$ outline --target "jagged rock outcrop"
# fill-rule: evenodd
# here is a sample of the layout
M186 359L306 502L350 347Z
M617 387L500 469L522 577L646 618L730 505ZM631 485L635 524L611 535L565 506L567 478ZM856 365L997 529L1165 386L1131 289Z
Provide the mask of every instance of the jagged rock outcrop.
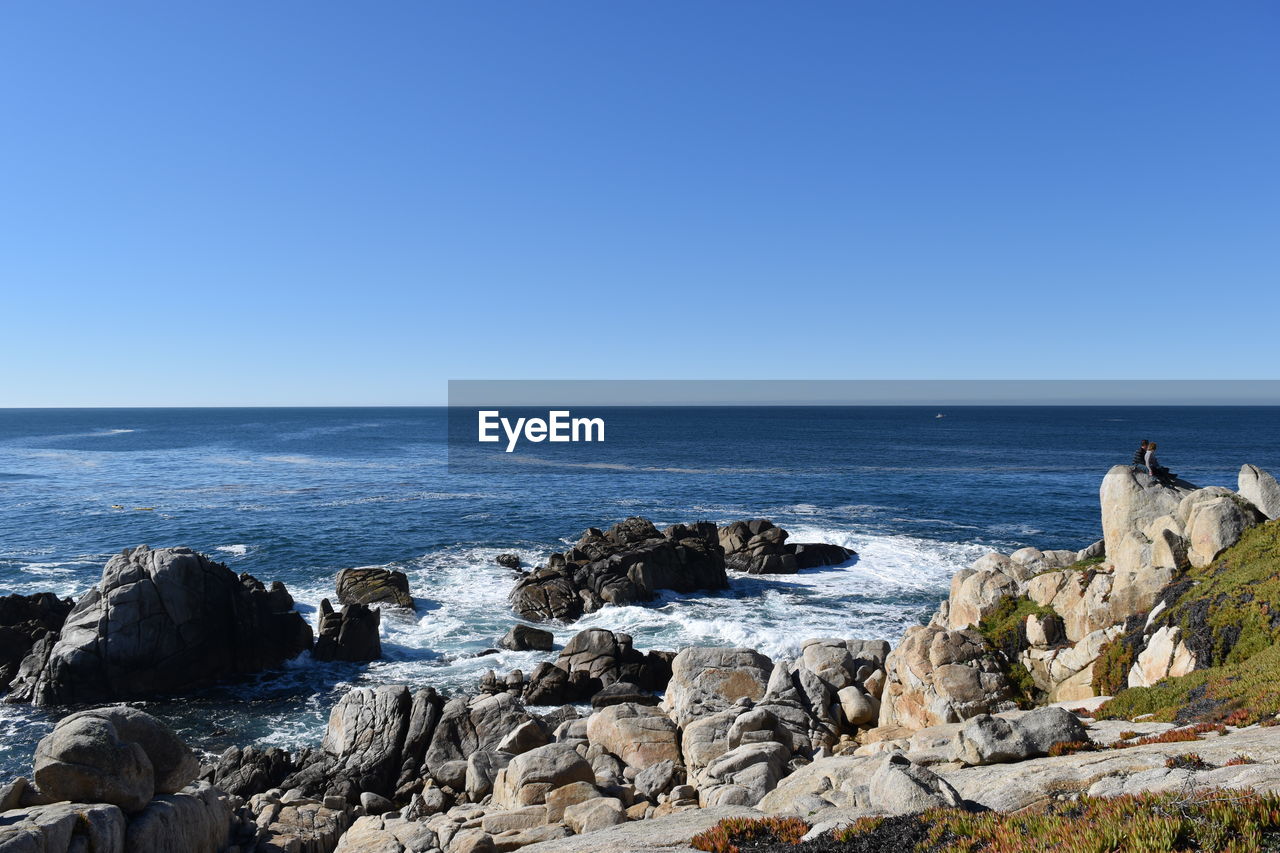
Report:
M345 604L341 611L335 612L327 598L321 600L319 634L311 655L317 661L331 661L366 662L381 658L380 627L381 611L362 604Z
M566 643L554 663L542 662L531 674L524 689L524 700L532 705L555 705L588 701L604 687L621 682L633 684L643 690L657 692L665 689L671 676L671 663L675 653L655 650L643 653L636 650L629 635L601 629L590 629L578 633Z
M409 729L413 698L406 687L399 685L386 685L373 688L358 688L348 691L332 709L320 749L294 759L298 769L284 780L279 787L286 789L296 788L310 797L338 796L353 804L358 802L359 794L368 791L389 797L394 792L402 762L402 752Z
M522 577L511 593L511 605L522 618L531 622L552 619L573 620L606 604L622 605L650 601L663 589L686 592L727 588L723 550L719 547L714 524L674 525L660 533L647 519L633 517L614 525L607 532L591 527L567 553L552 555L546 566Z
M245 799L279 786L294 769L293 758L289 752L278 747L261 748L251 745L246 747L232 747L223 752L203 777L215 787L230 795Z
M774 664L768 657L748 648L691 647L679 652L672 661L672 673L664 701L673 719L681 726L694 718L727 709L743 698L755 702L764 696Z
M438 784L460 791L465 789L467 763L470 756L479 750L496 750L503 739L512 729L532 718L518 700L506 692L494 695L470 697L457 697L445 703L423 760L423 775L434 779Z
M336 578L336 593L339 604L383 604L410 610L414 610L414 603L410 591L407 577L403 572L379 567L343 568Z
M788 532L766 519L753 519L733 522L718 529L719 543L725 554L726 566L730 569L752 574L793 574L799 570L843 563L855 555L852 550L830 544L787 544Z
M40 704L107 701L161 696L276 667L312 646L312 630L295 610L289 593L277 582L269 590L250 575L237 576L225 566L187 548L152 549L144 545L123 552L108 561L99 584L80 598L66 620L56 642L41 641L23 663L9 699Z
M981 713L990 713L1013 708L1013 688L1005 674L1002 662L987 646L982 636L971 630L953 631L930 625L909 628L899 646L889 653L886 662L887 681L881 701L879 725L915 728L960 721Z
M51 593L40 593L31 595L14 594L0 597L0 692L7 690L10 682L14 679L24 658L30 653L37 642L47 637L56 637L75 603L69 598L61 599Z

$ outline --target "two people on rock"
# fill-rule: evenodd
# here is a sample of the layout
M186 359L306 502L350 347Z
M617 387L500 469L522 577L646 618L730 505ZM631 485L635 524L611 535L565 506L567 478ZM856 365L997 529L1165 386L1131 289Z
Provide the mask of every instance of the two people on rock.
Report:
M1162 484L1167 485L1173 482L1176 477L1165 467L1160 465L1156 456L1157 442L1142 439L1139 449L1135 453L1131 464L1137 468L1145 468L1148 474Z

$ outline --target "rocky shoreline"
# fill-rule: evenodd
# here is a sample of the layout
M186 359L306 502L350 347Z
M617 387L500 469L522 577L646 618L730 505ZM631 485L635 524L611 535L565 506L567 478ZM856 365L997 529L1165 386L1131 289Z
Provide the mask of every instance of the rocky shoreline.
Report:
M726 818L796 817L812 839L871 815L915 815L929 808L1028 810L1067 798L1204 789L1280 790L1280 671L1269 657L1280 632L1270 614L1280 603L1280 485L1265 471L1245 465L1236 489L1159 483L1124 465L1109 470L1099 490L1103 539L1076 551L1023 550L985 556L953 578L949 595L927 623L909 629L896 648L876 638L812 638L795 660L774 660L752 649L638 650L628 635L597 629L578 632L533 672L488 673L468 696L390 685L350 690L333 708L321 746L294 752L246 745L201 763L161 722L128 707L93 708L64 718L37 749L31 775L0 788L0 851L143 850L470 853L679 849ZM0 599L0 662L11 681L7 701L97 704L162 695L276 666L307 648L326 659L375 660L381 607L413 608L407 582L384 570L346 570L336 586L340 612L324 606L317 640L282 586L239 575L187 549L139 547L111 559L99 585L74 604L37 596ZM657 527L635 517L606 530L590 529L567 551L513 580L512 609L527 622L567 622L605 606L649 601L663 588L683 592L725 588L729 572L789 573L853 558L838 546L788 543L786 532L765 520ZM500 642L506 648L553 650L551 632L517 623Z

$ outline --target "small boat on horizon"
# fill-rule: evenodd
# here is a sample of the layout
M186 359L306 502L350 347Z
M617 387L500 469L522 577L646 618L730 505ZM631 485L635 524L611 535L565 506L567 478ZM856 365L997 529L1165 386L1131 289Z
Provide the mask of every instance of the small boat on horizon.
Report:
M945 417L946 416L942 413L938 413L937 415L936 413L935 419L940 419Z

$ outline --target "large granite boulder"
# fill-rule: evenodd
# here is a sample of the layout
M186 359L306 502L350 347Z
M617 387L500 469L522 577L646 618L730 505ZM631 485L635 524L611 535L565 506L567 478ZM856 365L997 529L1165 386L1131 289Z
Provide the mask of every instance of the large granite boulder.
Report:
M277 786L286 790L295 788L309 797L337 796L354 805L364 791L386 796L393 794L401 772L415 704L408 688L398 685L384 685L374 688L358 688L348 691L335 705L331 711L320 749L300 752L294 759L295 770Z
M1254 506L1237 495L1209 495L1202 499L1197 499L1201 493L1209 490L1201 490L1187 499L1185 529L1188 546L1187 557L1191 565L1197 567L1206 567L1224 551L1236 543L1245 530L1263 520L1263 516Z
M1051 747L1058 743L1088 741L1088 735L1084 726L1074 714L1060 707L1045 707L1011 719L982 714L967 720L955 737L953 758L964 765L983 765L1019 761L1048 754Z
M100 583L80 598L66 620L56 642L41 642L24 661L12 689L14 699L38 704L83 703L153 697L196 688L275 667L311 647L312 633L282 585L273 584L270 591L250 575L239 575L188 548L151 549L146 545L124 551L107 562Z
M1182 499L1196 490L1195 486L1180 480L1170 485L1162 484L1144 472L1136 470L1130 466L1118 465L1112 467L1105 476L1100 488L1101 517L1104 536L1104 548L1106 555L1122 569L1140 568L1140 565L1127 565L1121 556L1127 549L1132 551L1133 545L1126 545L1126 540L1132 536L1146 539L1146 530L1159 518L1176 514Z
M199 763L192 751L164 724L145 712L130 707L106 707L75 713L61 720L51 733L39 742L34 757L33 776L38 788L48 798L58 801L109 803L129 812L141 811L155 794L175 794L198 776Z
M732 805L754 806L767 794L775 788L787 771L787 763L792 755L790 749L782 744L771 741L740 744L712 760L701 774L699 792L701 804L705 807Z
M594 772L590 764L570 744L554 743L533 750L513 758L507 766L499 771L494 784L494 801L508 809L545 803L548 792L578 782L594 783Z
M14 594L0 597L0 693L7 689L9 684L15 677L23 660L31 651L36 642L46 637L55 637L75 604L70 598L60 599L52 593L39 593L31 595Z
M902 641L886 658L887 680L881 700L879 725L917 729L938 724L958 722L980 714L1014 709L1013 689L996 654L988 649L982 636L971 630L953 631L930 625L909 627Z
M630 767L638 771L663 761L679 762L681 757L676 725L659 709L653 706L624 703L604 708L591 715L586 726L589 743L619 758Z
M605 531L590 527L573 547L563 554L553 554L546 566L521 577L510 595L512 607L526 621L571 620L608 604L625 605L653 600L662 589L686 592L723 589L728 587L723 552L719 546L715 526L705 522L692 525L674 525L661 532L647 519L631 517Z
M665 703L673 718L681 727L694 718L727 709L741 699L756 701L764 696L774 667L771 659L751 649L710 647L690 647L679 652L672 661L672 676L667 688Z
M914 764L905 756L900 753L893 753L886 757L871 776L868 785L867 799L877 813L892 815L917 814L933 808L958 807L963 805L963 799L949 783L927 768Z
M315 660L330 661L366 662L379 659L381 655L380 630L381 611L362 604L348 604L336 613L327 598L321 600L320 613L320 630L312 655Z
M413 610L414 604L410 591L407 577L403 572L377 567L346 568L339 572L336 582L336 593L339 604L383 604Z
M495 694L470 697L457 697L444 704L441 715L424 756L422 772L443 787L450 787L457 791L464 790L468 760L473 753L482 750L496 750L508 734L522 724L532 719L519 700L504 692Z
M1267 519L1274 520L1280 517L1280 486L1275 477L1266 471L1252 464L1244 464L1238 474L1238 494L1256 507Z

